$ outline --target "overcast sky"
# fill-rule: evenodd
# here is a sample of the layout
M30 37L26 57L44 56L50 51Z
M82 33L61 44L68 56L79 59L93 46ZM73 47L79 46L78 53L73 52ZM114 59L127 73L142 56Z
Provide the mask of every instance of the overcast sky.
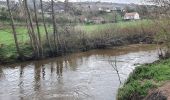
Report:
M107 2L120 3L131 3L140 4L144 4L144 1L146 0L70 0L68 1L74 2L78 1L78 2L82 1L81 2L87 1L91 1L96 2L96 1ZM42 0L45 1L51 1L49 0ZM4 0L0 0L1 1L6 1ZM65 1L63 0L58 0L61 1ZM16 1L17 1L18 0L16 0Z

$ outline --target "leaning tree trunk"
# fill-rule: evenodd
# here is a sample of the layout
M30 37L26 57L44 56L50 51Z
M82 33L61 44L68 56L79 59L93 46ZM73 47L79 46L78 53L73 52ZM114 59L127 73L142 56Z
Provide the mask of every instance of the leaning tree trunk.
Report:
M34 10L35 16L35 20L38 34L38 40L41 54L41 57L43 57L43 49L42 44L40 31L39 24L38 20L37 13L36 1L34 0L33 0Z
M49 35L47 29L47 27L45 21L44 13L42 0L40 0L41 12L42 17L43 21L44 29L45 29L46 37L48 44L49 47L51 52L52 52L52 47L49 39Z
M9 0L7 0L7 3L9 15L11 21L11 25L13 33L14 38L17 51L18 55L19 53L19 57L22 61L23 60L23 56L20 50L17 37L16 29L15 28L13 16L11 11L10 6Z
M21 13L23 13L23 18L26 23L26 28L27 26L28 33L30 40L30 44L33 49L34 55L36 50L35 47L35 46L33 42L33 36L29 25L28 16L26 12L26 10L24 6L24 2L21 0L19 0L20 8Z
M28 18L30 26L32 36L35 47L36 51L35 50L36 54L35 52L36 59L38 59L40 54L39 44L37 38L36 34L35 36L35 31L34 31L32 18L27 4L27 0L24 0L24 2L27 14L28 14Z

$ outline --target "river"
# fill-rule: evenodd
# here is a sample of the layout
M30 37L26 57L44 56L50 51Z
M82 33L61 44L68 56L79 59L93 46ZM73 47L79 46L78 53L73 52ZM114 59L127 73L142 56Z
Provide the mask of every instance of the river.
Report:
M61 57L46 60L27 62L17 64L0 66L0 100L116 100L116 97L118 89L121 86L118 75L113 67L110 61L114 64L116 58L117 68L119 72L122 84L127 79L130 73L134 70L136 66L140 64L151 63L158 60L157 52L155 47L150 45L131 45L129 46L125 46L114 48L107 49L103 50L93 50L86 52L76 53Z

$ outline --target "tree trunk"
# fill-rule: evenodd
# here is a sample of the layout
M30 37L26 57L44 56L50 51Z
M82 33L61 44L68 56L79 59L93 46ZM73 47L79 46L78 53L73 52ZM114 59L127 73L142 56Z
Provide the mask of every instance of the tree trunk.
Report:
M52 49L51 44L49 39L49 35L47 29L47 27L45 21L44 13L42 0L40 0L41 12L42 17L43 21L44 29L45 29L46 37L48 44L49 47L51 52L52 52Z
M41 57L43 57L43 49L42 44L40 31L39 24L38 20L37 13L36 1L34 0L33 0L34 10L35 16L35 20L38 34L38 38L39 46L41 54Z
M26 9L25 8L22 0L19 0L20 8L21 12L23 13L23 17L26 23L26 28L27 26L28 33L30 40L30 44L33 49L34 55L36 53L35 44L34 46L33 40L33 36L31 30L29 26L28 16L26 12Z
M57 33L56 24L55 16L54 7L54 0L51 0L52 11L52 15L53 25L53 29L54 41L53 39L54 43L55 49L56 50L58 51L56 37L56 31Z
M11 21L11 25L13 33L14 38L17 51L17 53L18 53L20 58L22 59L20 60L23 60L23 56L20 50L18 42L17 35L14 23L14 21L10 7L10 3L9 0L7 0L7 3L9 15Z
M34 31L32 18L27 4L27 0L24 0L24 2L27 14L28 14L28 18L30 26L31 32L33 38L34 46L35 44L36 54L35 52L36 59L38 59L40 54L39 50L39 46L37 38L35 34L35 31Z

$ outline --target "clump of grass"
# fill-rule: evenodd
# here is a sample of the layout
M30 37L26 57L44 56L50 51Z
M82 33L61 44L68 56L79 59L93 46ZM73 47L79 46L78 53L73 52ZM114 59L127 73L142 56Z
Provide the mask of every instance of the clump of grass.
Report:
M170 80L170 59L169 59L167 60L166 60L158 62L152 64L144 65L141 66L136 68L135 70L130 76L127 81L122 88L119 89L118 94L118 100L131 100L132 98L139 99L144 98L147 94L149 90L160 86L161 85L166 81Z

